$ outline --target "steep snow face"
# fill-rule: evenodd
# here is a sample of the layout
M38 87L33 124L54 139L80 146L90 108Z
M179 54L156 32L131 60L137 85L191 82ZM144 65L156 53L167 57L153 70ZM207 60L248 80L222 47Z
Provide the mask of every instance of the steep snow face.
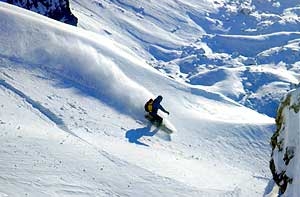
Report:
M300 194L299 184L300 180L299 172L300 160L299 150L300 144L300 89L298 89L291 91L287 95L283 100L279 108L278 113L276 120L277 125L277 129L273 136L271 141L272 147L272 159L270 162L270 167L273 174L273 177L280 189L280 193L286 196L299 196Z
M33 0L29 1L25 0L0 0L23 8L43 15L62 22L72 25L77 25L78 20L72 13L70 9L69 0Z
M266 187L270 178L267 163L270 150L268 140L273 129L273 119L245 107L220 93L202 87L179 82L167 77L151 67L129 47L115 41L113 39L60 23L39 15L4 3L0 3L0 95L0 136L1 149L0 154L0 194L4 196L66 196L70 195L87 196L175 196L260 196L267 192ZM177 129L171 136L149 124L143 117L143 102L161 93L165 97L161 104L171 113L168 117L161 115ZM233 77L237 81L239 70L235 68Z
M32 20L27 23L22 23L20 18L9 18L9 11L2 14L2 18L8 22L3 24L3 34L12 35L16 38L24 37L21 42L16 42L12 39L3 40L4 48L0 48L2 56L9 58L14 58L20 61L25 62L33 67L41 67L70 80L75 81L85 87L86 91L92 92L100 97L113 101L110 104L123 110L129 113L137 114L141 115L143 107L144 100L152 95L141 86L127 77L121 70L117 64L121 62L128 64L133 63L134 59L131 62L130 58L125 59L126 53L117 54L115 61L105 56L114 53L113 50L121 51L117 43L106 38L99 38L102 40L96 40L97 36L91 33L91 38L82 36L89 33L72 28L67 30L74 37L68 38L62 35L66 32L53 27L57 26L64 28L61 24L50 21L45 21L44 24L39 24L39 21ZM51 32L44 31L40 31L46 24L49 25ZM28 33L41 34L37 37L23 35ZM28 24L37 27L37 29L28 29ZM103 55L98 52L104 51L108 54ZM136 100L137 96L145 99L143 100ZM34 15L23 17L34 17ZM109 50L106 46L110 46ZM16 31L17 28L21 31ZM73 31L78 33L71 33Z
M272 117L276 117L276 109L279 103L279 98L284 96L292 84L299 84L299 70L300 54L299 41L300 37L299 28L299 1L295 0L287 1L282 0L274 1L250 0L233 1L221 0L178 1L166 0L157 3L150 1L117 0L111 1L75 1L71 2L75 12L79 19L79 26L111 38L127 46L138 55L148 60L152 66L173 79L215 91L236 101L243 105ZM256 69L247 69L254 66ZM280 77L283 72L285 77Z

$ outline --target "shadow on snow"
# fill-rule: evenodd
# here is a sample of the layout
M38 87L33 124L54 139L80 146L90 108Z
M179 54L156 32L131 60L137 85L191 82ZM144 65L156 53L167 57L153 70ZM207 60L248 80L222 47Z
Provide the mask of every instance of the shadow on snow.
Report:
M144 143L138 140L145 136L149 136L151 137L155 135L158 131L160 129L157 129L157 128L152 131L151 130L151 126L150 124L145 127L134 129L128 130L125 137L129 139L127 140L131 143L134 143L139 145L148 146L150 146Z

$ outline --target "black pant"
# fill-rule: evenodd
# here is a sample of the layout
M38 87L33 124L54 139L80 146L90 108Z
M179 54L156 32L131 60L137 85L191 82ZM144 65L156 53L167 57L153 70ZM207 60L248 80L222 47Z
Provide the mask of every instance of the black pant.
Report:
M150 114L152 117L154 122L157 122L160 126L161 122L162 124L163 118L159 116L159 115L154 113L150 113Z

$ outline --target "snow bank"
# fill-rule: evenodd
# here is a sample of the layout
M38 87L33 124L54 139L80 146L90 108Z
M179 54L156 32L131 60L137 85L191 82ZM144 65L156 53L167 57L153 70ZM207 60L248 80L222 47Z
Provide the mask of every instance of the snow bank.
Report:
M272 143L272 158L270 163L270 167L273 175L274 180L280 188L280 193L286 196L300 196L300 190L299 186L300 182L300 177L299 173L300 167L300 157L299 153L300 141L300 112L299 114L300 106L300 88L297 89L290 92L285 98L281 104L279 108L278 113L276 120L277 125L277 129L272 138L271 145Z
M126 76L118 66L121 58L129 57L123 62L129 65L139 63L131 54L125 54L124 49L120 49L116 43L105 38L93 34L93 37L89 37L92 33L79 30L46 18L6 4L1 3L0 14L0 30L1 38L0 42L3 47L0 48L0 55L5 58L12 59L16 61L24 62L32 68L42 68L48 72L54 73L60 80L70 79L75 86L79 85L81 90L102 100L115 107L122 112L138 116L143 112L143 103L150 97L154 97L147 90ZM118 59L118 63L114 62L114 59ZM131 59L136 62L130 62Z
M243 56L254 57L258 54L264 51L274 47L279 47L287 44L291 40L300 38L300 32L280 32L276 33L254 36L230 35L216 35L211 37L207 37L208 46L212 48L216 52L222 52L226 51L226 53L237 53L243 55Z

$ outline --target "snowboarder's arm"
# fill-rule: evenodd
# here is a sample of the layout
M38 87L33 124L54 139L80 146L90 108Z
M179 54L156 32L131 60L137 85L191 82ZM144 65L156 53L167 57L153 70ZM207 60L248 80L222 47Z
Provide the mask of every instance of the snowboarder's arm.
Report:
M159 108L161 110L165 113L169 114L170 113L166 110L160 105Z

